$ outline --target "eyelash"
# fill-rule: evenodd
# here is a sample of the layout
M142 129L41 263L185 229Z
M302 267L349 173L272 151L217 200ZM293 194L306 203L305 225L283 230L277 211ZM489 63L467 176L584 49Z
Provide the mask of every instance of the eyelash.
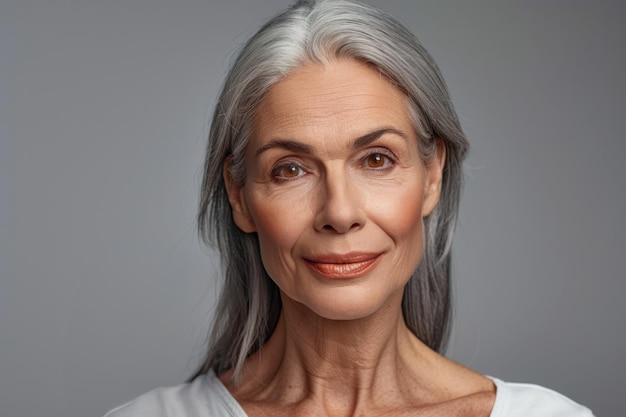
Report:
M371 149L359 159L361 166L368 170L381 171L387 171L396 165L397 161L392 153L383 149ZM275 166L272 170L271 173L272 180L276 182L286 182L295 180L307 174L308 172L300 163L292 161L284 161ZM374 167L368 166L368 159L376 156L381 156L384 165L380 167ZM298 170L297 176L289 177L285 176L283 170L293 168Z

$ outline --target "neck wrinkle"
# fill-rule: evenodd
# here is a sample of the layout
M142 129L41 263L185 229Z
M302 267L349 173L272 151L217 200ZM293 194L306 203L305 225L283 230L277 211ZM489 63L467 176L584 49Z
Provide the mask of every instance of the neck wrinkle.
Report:
M417 351L413 336L404 323L399 299L373 316L353 321L328 320L320 317L302 305L288 301L284 303L279 323L270 343L282 345L282 359L273 374L271 386L289 395L282 398L290 403L300 403L308 399L325 406L327 413L333 414L340 410L348 414L367 406L376 397L390 398L386 393L398 395L403 389L401 377L406 376L409 362L415 362Z
M452 407L472 405L476 394L495 396L495 389L492 381L434 352L410 332L402 317L400 300L395 300L371 317L353 321L325 320L297 302L283 302L283 309L273 334L260 350L247 359L243 372L241 385L229 384L232 369L220 377L232 394L247 411L263 410L270 413L287 411L289 415L328 415L339 416L370 415L414 415L418 408L425 410L447 410ZM445 412L441 415L468 415ZM493 405L487 401L480 404Z

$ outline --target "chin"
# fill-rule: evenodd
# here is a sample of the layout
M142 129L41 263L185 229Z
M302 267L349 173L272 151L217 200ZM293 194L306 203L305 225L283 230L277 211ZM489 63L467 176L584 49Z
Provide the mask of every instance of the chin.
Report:
M336 291L332 294L321 294L321 296L313 298L307 297L297 302L320 317L329 320L349 321L362 319L370 317L380 312L389 311L392 306L397 303L399 312L401 312L402 291L401 290L398 298L396 292L392 293L385 297L381 297L381 292L367 291L363 293L356 291L352 288L345 288L349 291Z

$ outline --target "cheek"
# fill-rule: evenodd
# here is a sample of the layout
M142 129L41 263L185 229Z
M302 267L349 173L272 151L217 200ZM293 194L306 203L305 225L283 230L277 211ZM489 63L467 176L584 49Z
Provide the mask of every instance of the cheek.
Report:
M402 239L406 237L415 237L416 233L422 233L422 192L413 188L408 191L399 191L384 198L378 198L376 202L377 205L376 210L384 220L381 220L382 225L390 236L395 239Z
M249 205L252 217L255 224L260 240L281 247L288 247L293 242L294 238L298 231L298 225L301 221L299 219L300 215L297 211L297 207L293 204L287 204L260 199L252 199Z
M394 266L394 270L401 282L405 283L418 266L423 256L424 240L422 210L422 192L410 187L408 191L400 190L391 195L378 199L379 225L387 236L393 241L394 248L393 257L390 259Z
M251 198L249 204L251 213L256 226L256 230L260 245L262 260L267 271L274 279L279 270L286 269L291 269L295 267L292 256L298 240L303 233L303 225L305 221L303 217L303 212L298 210L299 207L293 204L287 204L272 200L260 198Z

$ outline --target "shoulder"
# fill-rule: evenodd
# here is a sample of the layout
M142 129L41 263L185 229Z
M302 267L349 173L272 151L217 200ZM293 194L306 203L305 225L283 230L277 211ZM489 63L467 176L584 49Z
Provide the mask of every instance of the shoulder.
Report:
M221 417L240 417L245 416L240 407L232 398L226 389L212 373L197 378L192 382L169 387L159 388L149 392L127 403L108 412L104 417L192 417L210 416Z
M497 388L496 398L491 417L520 417L524 416L543 417L593 417L592 412L585 407L580 405L567 397L557 392L538 385L521 383L511 383L492 378Z

